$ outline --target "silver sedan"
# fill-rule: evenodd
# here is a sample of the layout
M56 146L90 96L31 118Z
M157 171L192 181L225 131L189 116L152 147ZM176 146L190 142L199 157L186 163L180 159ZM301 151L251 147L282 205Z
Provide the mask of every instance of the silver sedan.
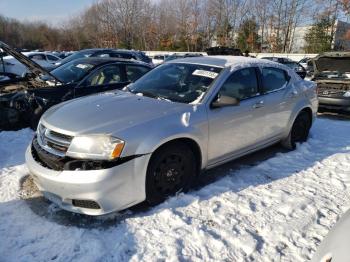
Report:
M294 71L283 65L268 61L250 58L217 56L190 58L175 60L158 67L121 91L114 91L65 102L49 109L42 117L36 135L26 153L26 163L35 182L44 195L62 208L70 211L92 215L99 215L124 209L146 200L149 204L157 204L175 193L188 190L202 170L208 169L279 142L292 149L299 143L306 141L317 111L318 102L314 83L302 80Z

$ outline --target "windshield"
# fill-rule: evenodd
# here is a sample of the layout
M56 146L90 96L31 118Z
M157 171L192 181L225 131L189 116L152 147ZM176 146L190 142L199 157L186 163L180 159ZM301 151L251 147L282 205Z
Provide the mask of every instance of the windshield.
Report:
M80 58L84 58L89 57L95 52L92 50L90 51L80 51L75 53L71 55L70 55L64 59L63 59L60 61L59 62L60 64L64 64Z
M94 65L87 62L82 62L79 60L75 60L73 61L62 65L50 72L53 75L58 79L64 83L69 83L76 82L82 79L94 66ZM50 80L48 79L43 79L46 80Z
M202 98L209 88L209 87L219 74L222 68L201 65L180 63L171 63L160 66L151 71L132 84L128 86L128 90L133 93L160 99L164 99L175 102L190 103Z

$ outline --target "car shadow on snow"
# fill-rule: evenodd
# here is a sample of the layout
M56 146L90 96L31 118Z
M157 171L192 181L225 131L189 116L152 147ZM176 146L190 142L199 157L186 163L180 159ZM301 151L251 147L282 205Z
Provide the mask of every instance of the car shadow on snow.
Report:
M308 142L298 146L296 150L290 152L286 150L279 145L275 145L232 161L202 173L190 192L172 197L155 207L150 207L146 204L142 203L125 211L104 216L95 217L72 213L59 208L54 204L44 199L34 188L35 186L29 177L25 177L22 181L21 186L21 195L31 210L38 215L58 224L86 228L108 228L117 224L129 218L148 216L160 212L165 209L170 209L175 213L177 208L185 207L196 201L203 201L227 192L238 192L243 190L248 187L271 183L272 181L284 178L296 174L313 166L318 162L334 154L339 153L349 152L350 150L347 145L350 136L346 130L339 132L339 121L336 121L322 118L317 121L322 124L317 129L317 133L312 130ZM332 125L328 122L332 121ZM338 139L342 137L345 139Z

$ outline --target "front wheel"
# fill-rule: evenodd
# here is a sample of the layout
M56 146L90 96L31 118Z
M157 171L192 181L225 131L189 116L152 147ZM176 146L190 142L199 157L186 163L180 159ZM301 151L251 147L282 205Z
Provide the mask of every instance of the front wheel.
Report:
M184 192L189 189L197 173L196 163L196 159L194 154L190 147L183 143L172 143L174 144L167 145L157 150L152 156L147 170L146 183L146 200L149 204L154 205L163 201L168 197L182 191Z
M294 122L291 130L287 138L282 141L282 144L285 148L290 149L295 149L297 143L302 143L306 141L308 137L311 126L311 121L310 117L308 113L304 111L302 111L297 117Z

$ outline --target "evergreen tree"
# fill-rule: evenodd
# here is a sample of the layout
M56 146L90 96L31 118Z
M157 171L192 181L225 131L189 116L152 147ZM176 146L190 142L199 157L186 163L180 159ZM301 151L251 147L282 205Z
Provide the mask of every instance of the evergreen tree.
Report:
M238 49L239 47L242 51L249 50L250 52L254 51L258 51L260 48L260 38L258 34L258 25L253 17L252 19L247 19L243 21L238 30L237 43Z
M316 22L308 31L304 38L306 43L305 47L304 48L306 53L320 53L328 51L330 51L332 46L332 38L330 30L331 30L332 26L330 21L326 18L322 18Z

